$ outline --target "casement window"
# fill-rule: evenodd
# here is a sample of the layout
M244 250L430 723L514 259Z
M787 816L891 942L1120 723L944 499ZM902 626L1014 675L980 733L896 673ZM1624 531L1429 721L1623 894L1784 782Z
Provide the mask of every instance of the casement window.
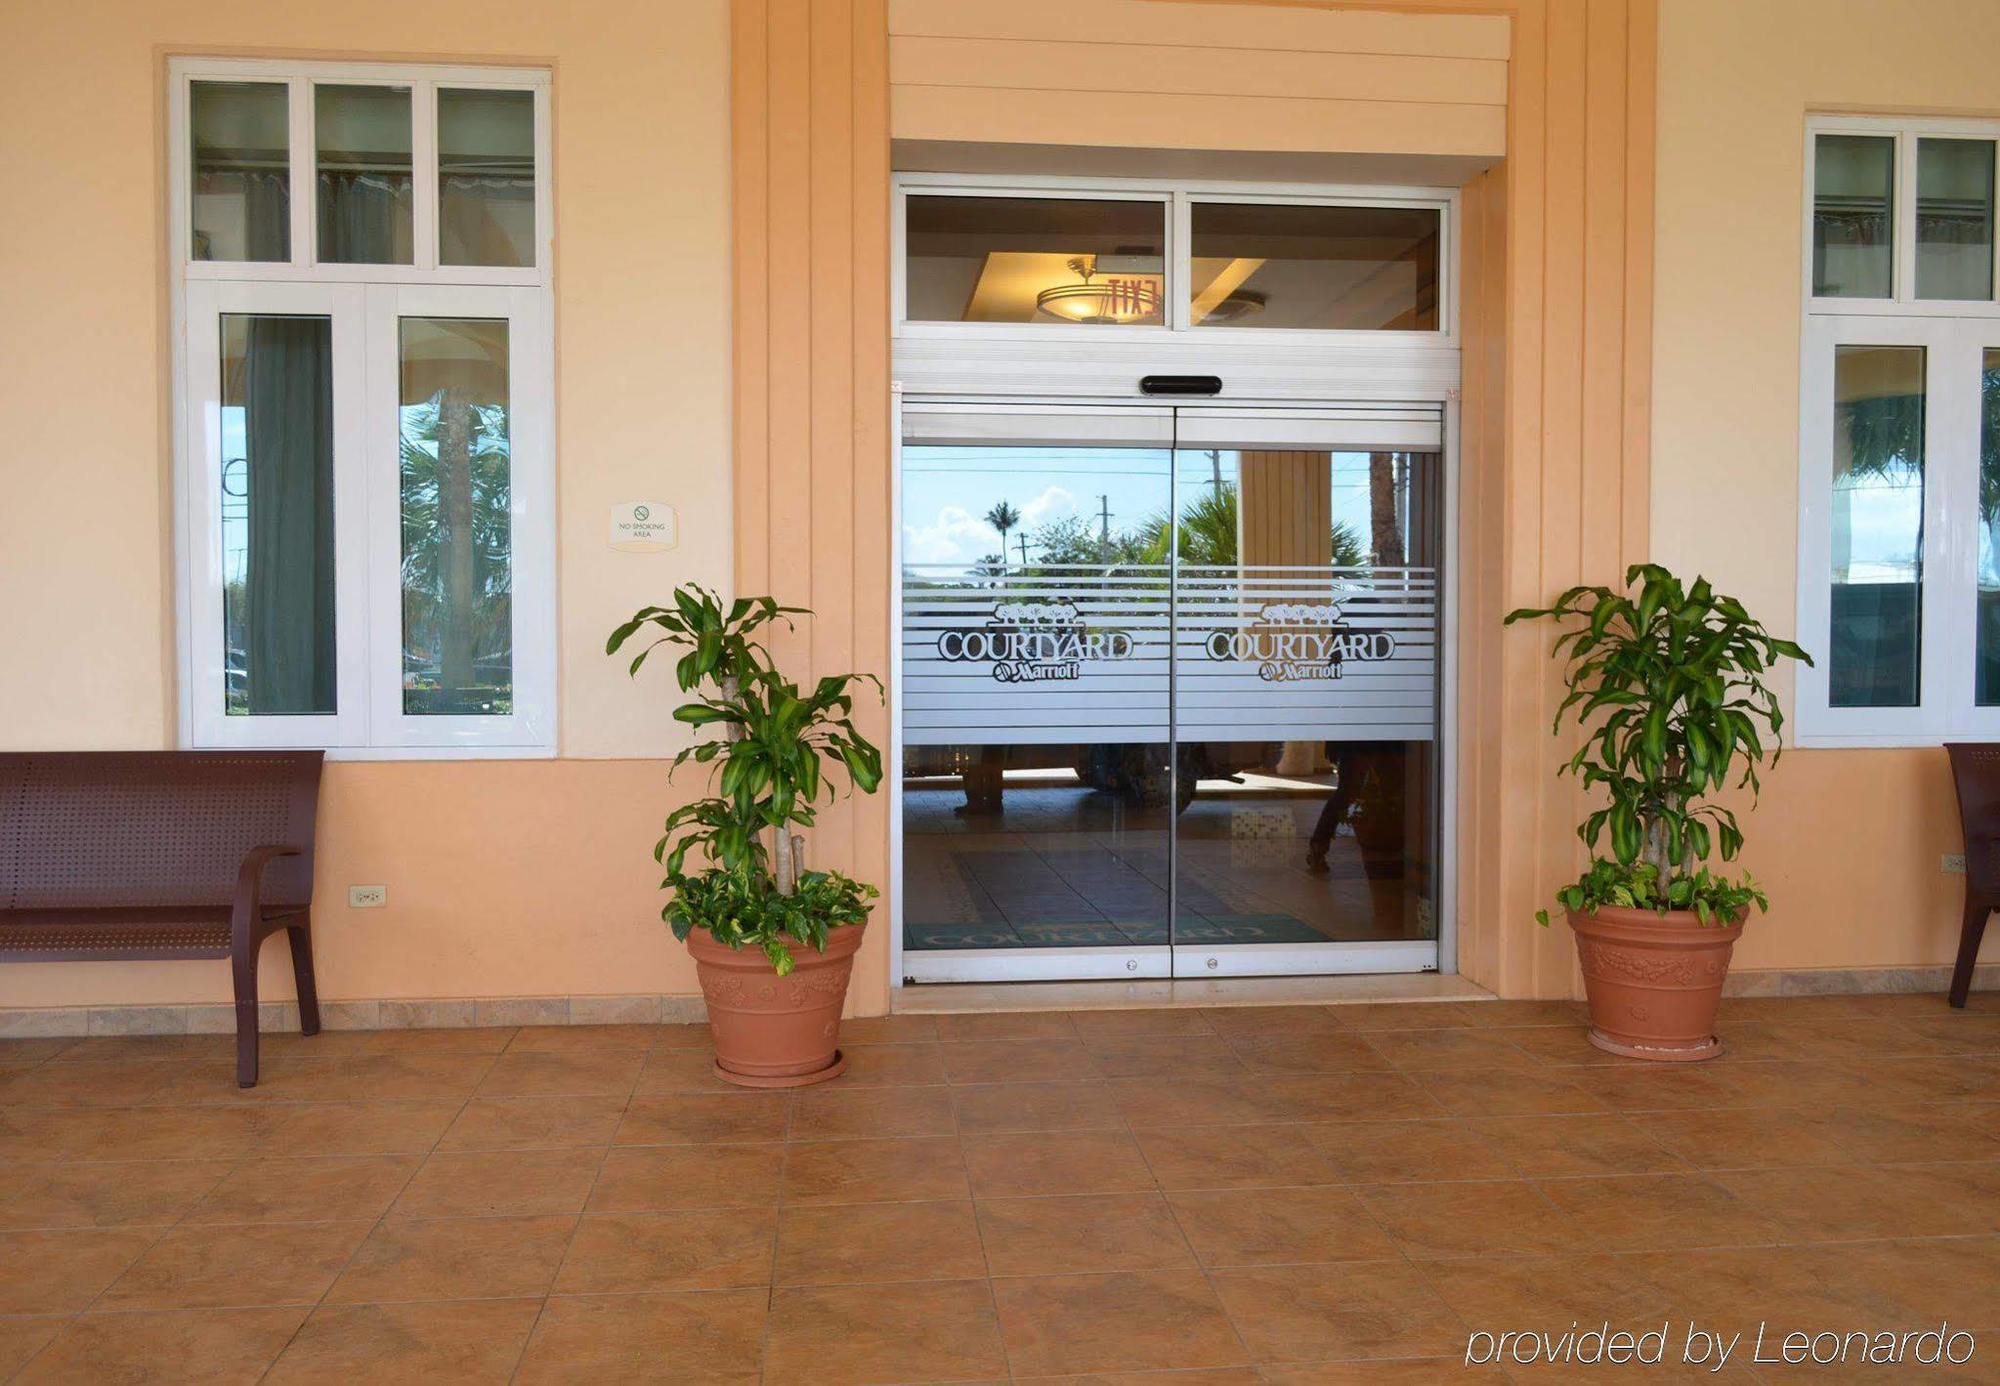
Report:
M548 73L529 70L179 59L170 66L171 210L177 421L176 486L181 739L189 747L305 746L363 757L553 754L555 632L553 368Z
M1933 744L1950 738L2000 736L2000 301L1996 301L1995 162L2000 123L1825 118L1808 122L1802 382L1799 637L1818 662L1799 674L1797 735L1805 745Z

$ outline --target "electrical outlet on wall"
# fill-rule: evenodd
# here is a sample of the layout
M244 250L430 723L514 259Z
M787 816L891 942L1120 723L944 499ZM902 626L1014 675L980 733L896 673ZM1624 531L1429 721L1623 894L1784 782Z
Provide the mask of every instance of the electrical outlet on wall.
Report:
M386 907L386 885L350 885L348 895L350 908L363 909Z
M1964 854L1943 854L1941 858L1940 871L1944 874L1965 874L1966 868L1966 860Z

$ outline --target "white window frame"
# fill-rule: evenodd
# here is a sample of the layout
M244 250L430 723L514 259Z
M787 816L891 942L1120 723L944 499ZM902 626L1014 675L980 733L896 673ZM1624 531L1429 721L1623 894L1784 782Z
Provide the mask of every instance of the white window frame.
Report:
M1797 673L1794 742L1805 747L1932 746L1958 738L2000 738L2000 708L1975 704L1979 477L1983 351L2000 348L2000 301L1915 299L1916 141L1924 137L1993 139L2000 156L2000 121L1829 116L1806 121L1803 213L1797 639L1818 661ZM1920 346L1925 352L1924 493L1918 705L1892 708L1833 707L1829 699L1832 551L1835 348L1849 346ZM1895 138L1891 298L1824 298L1811 295L1816 137L1832 133Z
M169 61L170 223L179 742L186 747L309 746L341 758L546 757L556 754L556 614L551 76L545 69L179 58ZM327 716L229 716L223 712L222 567L219 518L210 502L221 488L219 316L226 313L328 316L333 332L337 712ZM513 713L497 717L410 715L401 707L399 317L483 318L509 321ZM192 261L189 86L203 80L278 82L289 88L292 258L285 262ZM412 92L414 265L317 264L314 84L408 85ZM536 164L534 266L515 268L438 263L436 96L439 87L526 90L534 96Z
M1216 181L1186 182L1101 178L1055 178L1031 180L1005 176L958 174L902 174L893 178L891 308L896 336L910 339L1076 341L1079 327L1060 323L968 323L910 320L907 316L907 203L912 195L1159 202L1163 208L1165 325L1094 325L1082 330L1091 338L1163 342L1189 336L1205 342L1231 342L1272 348L1309 342L1372 342L1384 347L1458 347L1456 256L1458 194L1452 190L1400 186L1284 184ZM1438 326L1435 330L1265 328L1219 324L1197 328L1190 322L1191 210L1195 203L1291 205L1330 207L1385 207L1436 210L1440 218Z

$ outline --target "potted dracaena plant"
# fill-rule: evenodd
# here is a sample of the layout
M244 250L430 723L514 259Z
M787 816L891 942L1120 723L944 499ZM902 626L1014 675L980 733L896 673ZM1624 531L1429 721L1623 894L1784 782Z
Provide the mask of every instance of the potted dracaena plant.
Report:
M744 1086L783 1087L826 1081L846 1066L837 1048L838 1027L852 966L877 889L838 872L807 869L802 829L814 825L819 798L834 795L826 767L839 766L856 789L872 794L882 782L882 758L851 721L855 684L882 685L871 674L830 674L805 691L778 672L758 632L810 611L780 606L770 597L739 598L726 607L717 595L695 584L676 589L670 605L645 607L611 633L605 650L612 655L643 630L651 639L629 662L633 676L661 645L683 650L674 670L679 689L694 696L674 710L677 720L713 734L674 757L673 770L690 761L709 768L713 793L670 812L653 855L665 866L663 917L694 957L708 1012L719 1077ZM690 856L698 850L703 866L690 870Z
M1515 610L1505 622L1551 618L1563 627L1551 654L1565 660L1567 693L1554 718L1556 733L1570 720L1583 732L1583 743L1559 769L1608 797L1577 829L1593 857L1580 879L1556 892L1576 937L1596 1047L1621 1055L1662 1060L1703 1060L1722 1052L1713 1025L1731 953L1752 904L1764 911L1769 903L1753 879L1710 870L1711 853L1730 862L1744 843L1737 817L1713 797L1732 784L1757 799L1759 765L1779 760L1782 712L1764 677L1782 658L1812 661L1800 645L1769 634L1736 599L1716 593L1704 578L1687 585L1661 566L1641 563L1626 570L1626 594L1601 586L1571 587L1550 608Z

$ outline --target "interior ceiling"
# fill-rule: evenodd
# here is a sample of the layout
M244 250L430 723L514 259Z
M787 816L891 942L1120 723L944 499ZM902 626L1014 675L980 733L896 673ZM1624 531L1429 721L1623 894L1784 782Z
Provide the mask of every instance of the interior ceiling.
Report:
M1019 176L1105 177L1298 183L1357 183L1456 189L1501 160L1497 156L1186 150L1098 146L1045 145L897 139L892 142L892 167L899 172L949 172Z

